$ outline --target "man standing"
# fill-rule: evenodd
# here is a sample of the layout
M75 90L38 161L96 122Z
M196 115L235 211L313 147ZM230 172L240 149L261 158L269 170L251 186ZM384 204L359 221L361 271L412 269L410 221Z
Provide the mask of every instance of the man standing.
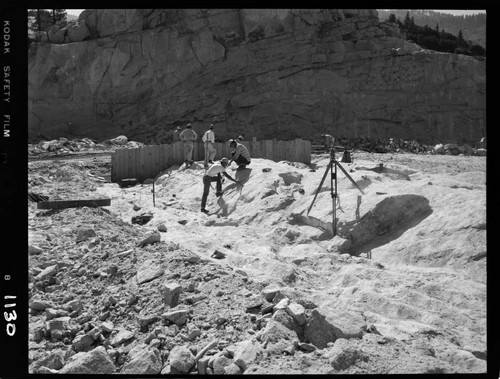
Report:
M203 143L204 141L205 151L205 156L204 167L208 169L208 163L213 164L213 160L215 156L216 152L216 150L214 146L215 140L215 136L213 131L214 125L215 124L211 124L208 129L204 134L202 138Z
M186 166L190 166L194 161L192 159L194 145L194 141L196 141L197 137L197 136L196 132L192 130L192 127L190 123L188 123L185 130L180 134L180 138L182 142L183 140L184 146L185 160Z
M250 155L247 148L243 145L239 143L235 140L229 140L229 146L233 151L231 154L232 158L229 165L234 161L238 166L237 170L241 170L245 168L251 162Z
M323 137L324 141L324 145L325 149L329 150L334 147L335 138L328 134L322 134L321 137Z
M177 126L174 131L173 134L173 141L174 143L179 141L180 139L179 135L180 133L181 127L179 126Z
M204 190L203 192L201 204L201 212L208 213L206 209L206 203L210 188L212 182L216 182L216 196L219 197L222 195L222 188L221 173L230 180L240 185L240 183L227 174L225 170L228 165L228 161L227 158L222 158L220 163L216 163L211 166L203 177Z

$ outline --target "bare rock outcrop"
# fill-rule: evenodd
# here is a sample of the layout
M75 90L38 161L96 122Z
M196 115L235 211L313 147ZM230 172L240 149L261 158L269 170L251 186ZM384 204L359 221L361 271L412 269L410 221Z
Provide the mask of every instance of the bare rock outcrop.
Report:
M103 139L125 134L130 138L147 143L164 141L168 131L178 125L190 121L195 131L201 133L208 122L217 122L217 137L224 138L251 131L258 139L275 138L311 137L327 130L338 137L354 138L360 136L406 138L428 143L472 143L484 136L486 123L485 62L468 56L427 51L406 40L389 24L379 21L376 10L298 9L88 9L81 14L78 22L51 29L46 38L30 47L29 57L29 140L35 141L63 136Z

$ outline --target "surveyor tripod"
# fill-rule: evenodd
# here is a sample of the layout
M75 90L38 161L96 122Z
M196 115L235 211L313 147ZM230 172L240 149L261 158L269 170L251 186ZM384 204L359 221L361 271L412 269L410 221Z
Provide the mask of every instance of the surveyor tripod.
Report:
M330 191L332 199L332 205L333 209L332 216L333 220L332 226L333 236L337 235L336 204L338 196L337 189L337 168L340 168L347 177L362 194L364 193L359 186L335 158L335 152L333 146L330 150L330 161L327 167L320 183L314 197L312 202L307 212L307 216L311 210L329 171L330 173Z

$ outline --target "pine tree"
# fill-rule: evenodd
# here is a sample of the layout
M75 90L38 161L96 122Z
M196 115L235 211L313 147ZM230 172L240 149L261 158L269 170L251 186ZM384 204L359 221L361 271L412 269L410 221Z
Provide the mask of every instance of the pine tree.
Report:
M58 22L62 20L66 20L67 13L65 9L51 9L52 13L52 24L56 24Z
M388 22L395 23L396 21L396 15L393 13L392 13L389 15Z
M467 44L463 37L462 31L460 28L458 35L458 39L457 41L458 47L465 47Z
M46 29L53 24L52 21L52 16L50 11L46 9L28 9L28 23L30 30L35 31L41 31Z
M408 29L410 27L411 23L411 21L409 12L409 10L406 14L403 24L405 29Z

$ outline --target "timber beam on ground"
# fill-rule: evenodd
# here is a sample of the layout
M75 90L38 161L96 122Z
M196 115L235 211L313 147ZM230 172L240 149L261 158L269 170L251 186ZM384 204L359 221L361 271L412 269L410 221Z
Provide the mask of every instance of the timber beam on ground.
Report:
M100 199L91 199L69 200L61 200L45 201L41 201L37 203L37 209L60 209L80 207L86 206L89 207L95 207L108 206L112 203L110 198L102 198Z

